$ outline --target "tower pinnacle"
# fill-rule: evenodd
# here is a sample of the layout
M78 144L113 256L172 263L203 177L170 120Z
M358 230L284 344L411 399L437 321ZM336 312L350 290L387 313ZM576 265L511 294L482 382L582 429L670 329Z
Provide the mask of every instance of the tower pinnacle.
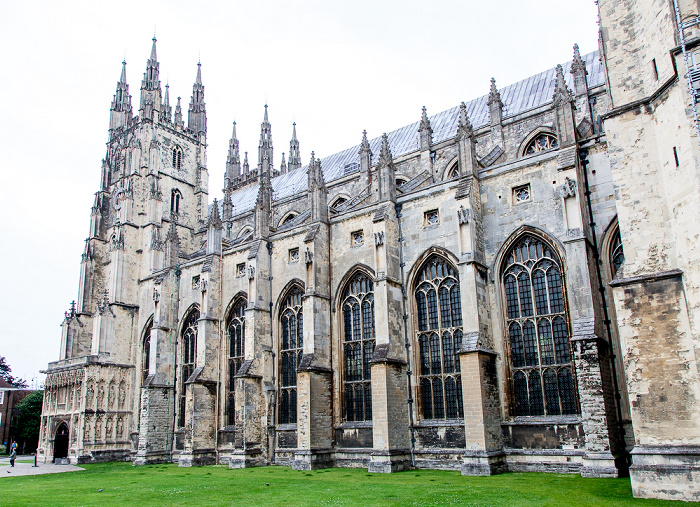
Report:
M154 37L150 56L147 61L147 65L141 85L140 108L140 113L143 118L154 119L154 112L159 110L161 105L161 89L159 77L159 64L157 60L156 49L156 38Z
M264 119L261 125L261 130L259 146L258 167L260 175L265 171L269 171L273 166L273 146L271 136L271 125L268 119L268 107L266 103L265 108Z
M202 85L201 74L201 63L198 63L197 76L194 84L188 112L188 128L198 134L206 134L206 112L204 98L204 86Z
M123 60L120 79L117 84L116 91L110 109L110 130L114 130L120 127L124 127L132 117L132 112L131 97L126 79L126 62Z
M290 142L289 160L288 167L289 172L298 168L302 165L298 138L297 140L296 125L294 121L293 125L293 129L292 138Z

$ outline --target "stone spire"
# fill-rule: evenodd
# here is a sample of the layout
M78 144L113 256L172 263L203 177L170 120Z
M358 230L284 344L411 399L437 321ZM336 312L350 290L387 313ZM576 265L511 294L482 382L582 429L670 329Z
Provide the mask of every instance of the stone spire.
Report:
M430 121L427 115L427 111L425 106L423 106L421 119L418 131L420 139L420 147L421 151L429 150L432 143L432 137L433 131L431 127Z
M226 164L225 179L225 185L224 190L229 189L233 185L234 181L240 177L241 173L241 168L239 148L239 141L237 140L236 129L236 123L234 120L233 125L233 129L232 136L229 143L229 147Z
M121 75L117 85L115 94L110 109L110 132L118 128L126 126L132 117L132 112L131 97L126 79L126 62L123 60Z
M140 108L140 114L142 118L154 120L154 112L160 108L161 102L161 89L159 77L159 64L156 53L156 39L154 36L150 57L147 61L147 67L141 85Z
M564 147L574 144L576 140L574 112L574 98L572 93L567 86L565 82L562 65L558 65L556 69L556 76L555 87L552 106L555 113L555 125L558 136L559 146Z
M311 160L307 169L308 183L308 195L309 205L311 212L311 222L328 222L327 189L325 183L320 160L316 160L314 152L311 153Z
M293 125L293 129L292 138L290 142L289 161L288 167L289 171L294 170L302 166L299 144L297 137L296 128L296 124L294 121Z
M563 69L562 65L557 65L556 70L555 90L553 97L553 102L555 107L559 105L564 102L571 102L573 99L572 93L567 86L564 78Z
M260 173L260 184L255 209L255 235L256 239L268 237L270 232L270 223L272 192L272 188L269 171L265 170Z
M226 221L231 220L233 211L233 206L231 196L231 191L228 189L224 189L224 199L222 204L223 220ZM230 228L230 223L229 226Z
M280 173L282 174L287 172L287 164L285 160L285 154L286 153L282 152L281 156Z
M576 96L578 96L587 93L587 86L586 77L588 74L585 63L581 57L578 45L574 43L574 54L570 72L574 77L574 89Z
M219 212L219 206L216 197L213 202L211 214L210 212L207 223L207 237L206 254L221 254L222 232L223 227Z
M273 166L273 148L271 136L271 124L269 123L268 116L267 104L265 104L264 120L261 125L261 130L259 146L258 167L260 173L267 171L268 173Z
M496 86L495 78L492 77L491 80L490 90L487 103L490 109L491 125L493 125L497 123L500 124L502 119L502 113L503 105L500 94Z
M465 137L473 137L473 127L468 117L466 104L463 101L460 105L460 110L458 118L458 122L457 135L458 139Z
M161 113L160 115L161 121L170 123L171 121L172 109L170 105L169 92L169 86L170 85L166 84L163 104L161 108Z
M198 66L196 79L194 85L188 111L188 128L198 134L206 134L206 114L204 98L204 86L202 85L201 72L201 62L196 65Z
M363 130L363 137L360 146L359 154L360 160L360 169L365 187L369 186L371 182L371 170L370 172L372 154L369 143L367 138L367 134L366 130Z
M181 128L185 126L184 125L182 115L181 101L181 97L177 97L177 102L175 110L174 119L174 123Z
M244 156L243 169L243 173L244 175L248 175L250 171L249 167L248 156L248 152L245 152Z
M396 192L395 171L392 154L390 148L387 134L383 133L378 163L377 164L377 186L378 200L383 201L388 200L395 201Z

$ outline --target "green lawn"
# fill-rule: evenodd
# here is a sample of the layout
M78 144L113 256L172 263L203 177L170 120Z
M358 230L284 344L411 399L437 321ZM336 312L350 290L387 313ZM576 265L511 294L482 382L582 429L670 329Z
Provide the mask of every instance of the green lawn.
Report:
M634 505L647 506L674 505L678 507L691 504L637 499L632 498L629 479L584 479L577 475L522 473L513 473L488 477L464 477L459 472L426 470L401 472L393 474L370 474L364 469L331 469L308 472L294 471L287 467L269 467L232 470L222 466L180 468L175 465L158 465L134 467L129 462L85 465L86 471L23 477L2 478L2 503L6 505L189 505L245 505L250 506L327 505L449 505L472 506L563 506Z
M33 464L34 463L34 459L18 459L14 462L17 464L18 463L29 463ZM10 466L9 461L5 463L0 463L0 466Z

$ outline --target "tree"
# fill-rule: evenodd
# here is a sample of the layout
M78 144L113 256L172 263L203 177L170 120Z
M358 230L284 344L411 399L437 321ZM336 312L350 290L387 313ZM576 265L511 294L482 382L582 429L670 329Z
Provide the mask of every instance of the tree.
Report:
M28 388L28 384L26 380L19 378L15 378L11 373L11 367L8 365L4 356L0 356L0 377L15 387L20 388Z
M41 418L43 399L43 390L32 391L32 392L23 399L13 411L14 412L11 427L11 438L17 441L20 448L25 452L31 452L36 449L40 432Z

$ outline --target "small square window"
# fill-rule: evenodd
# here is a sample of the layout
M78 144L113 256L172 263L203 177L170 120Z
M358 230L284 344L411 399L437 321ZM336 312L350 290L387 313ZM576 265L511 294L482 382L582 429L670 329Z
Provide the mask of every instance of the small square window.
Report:
M424 226L429 226L438 225L440 221L439 217L439 213L437 209L431 210L424 213Z
M299 248L292 248L294 249L289 249L289 263L298 262L299 260Z
M513 202L516 203L530 201L531 197L531 193L530 184L519 186L513 188Z
M351 245L354 246L359 246L363 244L364 242L364 235L363 230L359 230L351 233Z
M241 277L245 276L245 263L240 263L236 265L236 269L235 274L236 272L236 277Z

